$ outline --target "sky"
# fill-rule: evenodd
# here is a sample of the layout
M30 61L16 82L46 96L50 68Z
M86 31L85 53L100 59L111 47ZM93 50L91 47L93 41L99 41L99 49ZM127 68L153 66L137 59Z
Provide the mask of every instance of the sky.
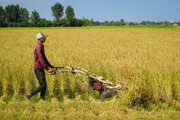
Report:
M27 8L27 11L28 9L30 16L33 10L35 10L39 12L41 18L44 18L48 20L54 20L54 18L52 15L51 6L58 2L61 3L64 7L64 16L62 17L65 17L65 10L69 4L72 8L73 8L75 13L75 17L80 19L84 18L91 19L91 18L95 21L118 21L122 19L123 19L127 22L131 22L152 21L180 21L180 0L0 0L0 6L6 7L7 5L14 4L14 5L19 4L20 7Z

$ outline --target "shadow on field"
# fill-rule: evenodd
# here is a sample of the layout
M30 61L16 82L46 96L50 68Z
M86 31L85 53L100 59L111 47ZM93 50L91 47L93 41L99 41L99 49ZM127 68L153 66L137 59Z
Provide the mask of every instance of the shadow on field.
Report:
M2 82L0 80L0 98L3 94Z
M53 92L54 96L59 100L57 101L63 101L63 95L61 89L60 84L58 80L59 79L55 79L54 83L55 81L54 86Z

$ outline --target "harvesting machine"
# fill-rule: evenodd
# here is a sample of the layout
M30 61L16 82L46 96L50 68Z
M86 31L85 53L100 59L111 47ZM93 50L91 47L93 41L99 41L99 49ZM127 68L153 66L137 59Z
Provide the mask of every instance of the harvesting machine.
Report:
M84 85L86 85L90 90L91 88L91 91L95 90L99 91L100 97L102 100L113 97L113 96L117 95L119 91L123 89L123 87L126 88L128 88L121 84L115 84L107 80L101 76L97 75L94 74L80 67L75 67L69 66L71 67L54 67L54 69L52 73L54 75L58 73L63 73L68 72L73 74L82 81ZM88 80L84 79L84 75L88 77Z

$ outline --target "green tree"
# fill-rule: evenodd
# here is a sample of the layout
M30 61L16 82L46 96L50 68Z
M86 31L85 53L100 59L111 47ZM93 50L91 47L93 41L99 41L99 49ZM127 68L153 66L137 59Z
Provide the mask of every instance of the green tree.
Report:
M66 12L66 22L68 26L72 26L74 21L75 21L75 14L73 8L70 6L69 5L66 9L65 14Z
M7 24L12 23L16 23L20 22L20 12L19 5L9 5L5 7L5 21Z
M22 20L20 20L22 24L22 26L28 26L29 14L28 10L25 8L21 8L20 11L20 19Z
M44 18L40 20L38 25L40 26L38 27L51 27L52 26L52 22L49 20L47 20Z
M55 5L51 7L51 9L53 13L52 15L54 16L55 20L59 21L59 20L63 15L64 14L63 11L64 7L59 3L56 3Z
M109 24L109 21L105 21L103 24L106 26L109 26L110 22Z
M4 13L5 15L4 10L2 6L0 6L0 27L4 27L5 26L4 22L5 18Z
M40 20L39 23L39 27L48 27L48 21L44 18Z
M138 25L138 23L133 22L129 22L129 25L132 26Z
M38 23L41 19L39 13L35 10L33 11L32 12L30 19L31 26L38 26Z
M121 27L122 26L126 25L125 21L123 20L125 19L121 19L120 22Z
M91 25L91 21L89 19L83 18L82 23L83 21L83 26L90 26Z
M116 22L114 21L110 21L110 25L113 26L115 26Z
M79 19L74 20L76 21L75 24L75 26L80 26L78 27L83 26L83 20Z
M90 26L93 26L94 24L94 22L92 18L91 17Z
M102 23L99 21L95 21L94 24L96 26L100 26Z

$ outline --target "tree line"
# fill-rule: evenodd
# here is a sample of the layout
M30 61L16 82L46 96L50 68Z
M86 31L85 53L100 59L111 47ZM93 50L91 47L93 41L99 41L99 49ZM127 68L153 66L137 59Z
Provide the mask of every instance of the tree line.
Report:
M52 21L44 19L46 18L41 18L39 13L35 9L31 14L29 18L29 13L27 9L25 8L20 7L17 3L17 5L13 5L13 4L7 6L3 9L2 5L1 7L0 5L0 26L3 27L42 27L59 26L81 26L81 24L77 24L79 21L75 19L75 16L73 8L71 6L67 6L66 10L65 11L66 17L64 18L61 17L64 15L63 9L64 11L64 7L59 3L56 3L55 5L51 7L52 12L54 17L54 20Z
M75 14L73 9L71 6L67 6L65 13L66 16L63 19L62 17L64 14L64 8L62 4L58 3L55 3L51 8L54 19L53 21L47 20L45 18L41 18L39 13L36 10L32 11L31 15L29 15L28 9L20 7L17 3L17 5L7 5L4 10L2 6L0 6L0 27L47 27L66 26L122 26L126 25L126 24L122 18L120 21L104 21L106 22L94 21L92 18L91 20L87 19L84 17L81 19L77 19L75 16Z
M4 8L1 5L0 8L0 27L48 27L67 26L116 26L135 25L168 25L173 23L167 22L154 22L144 21L140 23L132 22L125 22L123 18L119 21L106 21L102 22L98 21L94 21L93 19L90 20L85 18L79 19L78 20L75 16L74 10L71 6L67 6L66 10L65 11L65 16L66 17L62 18L64 14L64 7L61 3L57 2L51 8L54 19L53 21L49 20L44 19L46 18L41 18L39 13L36 10L32 11L31 16L29 13L27 9L25 8L20 7L17 3L17 5L12 5L14 4L9 5ZM179 25L180 23L176 23Z

